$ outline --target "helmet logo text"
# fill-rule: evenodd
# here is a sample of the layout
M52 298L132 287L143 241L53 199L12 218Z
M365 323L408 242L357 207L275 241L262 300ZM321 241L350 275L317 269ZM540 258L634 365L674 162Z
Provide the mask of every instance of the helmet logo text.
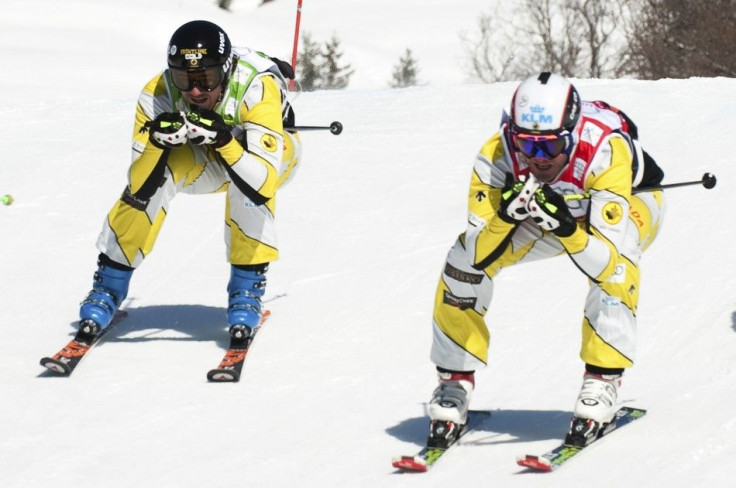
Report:
M225 35L223 32L219 32L219 46L218 50L219 54L224 54L225 50Z
M197 48L195 49L181 49L180 53L184 58L187 62L190 68L198 67L202 58L207 55L207 48Z
M526 112L521 114L521 122L526 123L532 124L533 129L537 130L541 124L551 124L553 121L553 117L550 115L544 115L545 109L542 105L534 105L528 108L532 113Z
M181 54L187 59L202 59L203 55L207 55L207 48L198 48L196 49L181 49Z
M553 122L553 118L552 115L548 115L532 113L522 113L521 118L522 122L530 123L535 124L548 124Z

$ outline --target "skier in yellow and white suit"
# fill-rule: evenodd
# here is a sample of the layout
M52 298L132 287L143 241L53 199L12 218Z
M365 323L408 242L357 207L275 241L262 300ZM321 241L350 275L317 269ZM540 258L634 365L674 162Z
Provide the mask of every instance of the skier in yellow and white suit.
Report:
M658 233L664 213L663 191L651 191L632 194L632 187L658 185L664 175L652 158L639 147L636 126L625 114L603 102L582 102L570 81L550 73L540 73L520 83L513 97L510 116L502 124L500 131L484 144L474 163L468 197L469 207L467 228L450 250L437 288L433 316L433 340L431 359L438 369L439 384L428 407L434 431L446 423L465 424L469 399L474 387L474 371L487 365L490 335L484 319L491 302L495 276L505 267L565 254L590 282L583 316L581 357L586 365L583 388L575 404L575 416L603 424L610 422L616 410L617 392L623 370L633 364L636 341L636 313L639 297L639 259Z
M274 218L276 193L294 173L300 156L299 135L284 130L284 120L293 120L293 113L286 99L286 76L293 77L293 71L286 63L245 48L234 49L226 33L215 24L205 21L192 21L183 25L172 35L168 51L168 69L156 76L143 88L137 106L133 136L132 159L126 188L109 213L97 243L100 253L92 290L80 307L80 330L93 335L108 326L115 312L126 297L132 273L152 250L173 198L179 192L196 194L221 192L225 194L225 235L231 274L228 286L228 323L233 337L246 338L259 322L268 264L278 258Z

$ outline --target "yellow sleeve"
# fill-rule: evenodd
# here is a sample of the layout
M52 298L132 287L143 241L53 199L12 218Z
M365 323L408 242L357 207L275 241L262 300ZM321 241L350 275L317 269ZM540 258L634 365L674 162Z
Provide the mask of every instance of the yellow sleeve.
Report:
M132 139L132 162L128 173L130 192L136 194L148 179L163 154L164 150L153 145L149 140L149 132L144 126L152 120L154 99L158 97L167 96L165 82L163 76L159 75L148 82L144 87L141 93L137 104Z
M476 158L471 177L468 195L468 212L488 221L495 215L499 205L502 185L497 187L492 186L496 183L492 177L494 170L494 162L504 158L504 151L499 132L484 143Z
M559 239L576 265L591 279L597 282L603 281L612 275L619 260L627 225L630 204L632 175L631 162L632 156L627 142L619 136L612 136L605 147L599 150L593 161L594 168L586 182L586 187L591 196L586 221L580 224L574 234Z
M283 148L283 126L281 108L281 91L272 76L262 76L254 81L248 89L241 110L240 118L242 127L245 131L245 148L235 140L218 149L219 153L241 179L267 200L275 195L279 180L278 169L281 163Z
M500 204L501 194L505 174L511 170L508 166L500 133L497 133L484 144L476 158L470 182L468 197L468 226L465 236L465 243L469 258L475 268L480 269L486 268L496 260L508 245L510 236L516 225L505 222L496 214Z

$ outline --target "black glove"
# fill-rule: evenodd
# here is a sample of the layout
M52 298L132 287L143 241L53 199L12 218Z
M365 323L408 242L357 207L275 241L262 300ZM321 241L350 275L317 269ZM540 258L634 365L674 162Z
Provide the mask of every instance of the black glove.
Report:
M539 186L539 184L532 174L529 175L525 178L515 181L511 173L506 173L504 186L501 192L501 197L498 214L501 219L508 223L518 223L524 220L529 216L528 205L535 191Z
M577 223L575 219L571 214L563 197L545 183L541 188L537 189L529 208L529 212L535 223L541 228L552 232L559 237L568 237L572 235L577 228Z
M189 141L194 144L199 145L213 145L220 148L232 140L231 127L226 124L221 116L214 111L193 107L184 116Z
M150 129L149 139L153 145L162 149L179 147L183 145L187 142L187 129L185 125L184 119L180 113L171 113L165 112L160 114L152 121L147 122L145 128Z

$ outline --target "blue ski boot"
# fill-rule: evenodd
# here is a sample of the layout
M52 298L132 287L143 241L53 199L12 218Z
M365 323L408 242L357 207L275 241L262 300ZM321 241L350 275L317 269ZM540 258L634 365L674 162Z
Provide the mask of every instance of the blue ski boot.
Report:
M80 308L80 331L89 335L95 335L109 325L120 305L127 296L129 284L134 269L119 264L112 261L106 256L101 253L98 263L98 270L94 273L93 288L82 302Z
M261 297L265 294L266 279L265 274L268 268L268 263L258 265L232 265L231 274L227 289L229 298L227 314L230 334L234 339L245 339L250 336L254 328L259 325L261 317Z

